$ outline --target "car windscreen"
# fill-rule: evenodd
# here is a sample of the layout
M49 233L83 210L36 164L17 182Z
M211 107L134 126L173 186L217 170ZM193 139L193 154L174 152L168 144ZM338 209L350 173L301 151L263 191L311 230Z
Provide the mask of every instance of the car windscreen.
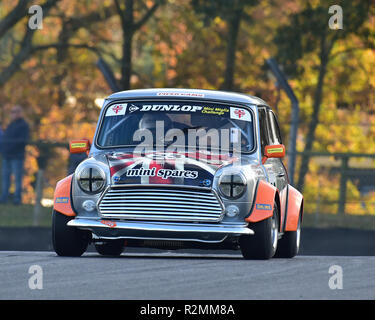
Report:
M106 148L144 145L153 146L158 145L182 147L187 149L193 145L209 149L234 150L248 153L254 149L254 123L253 114L250 109L242 106L192 101L167 101L138 101L123 103L116 103L109 105L103 113L103 118L101 122L97 138L97 147Z

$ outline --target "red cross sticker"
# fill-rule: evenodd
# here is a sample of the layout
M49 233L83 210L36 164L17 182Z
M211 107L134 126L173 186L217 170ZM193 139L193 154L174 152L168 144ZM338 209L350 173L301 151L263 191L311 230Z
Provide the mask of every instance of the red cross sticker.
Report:
M124 108L118 105L115 106L111 109L117 114L119 114L117 113L123 109Z
M238 117L239 119L246 114L244 110L239 109L235 109L234 112Z

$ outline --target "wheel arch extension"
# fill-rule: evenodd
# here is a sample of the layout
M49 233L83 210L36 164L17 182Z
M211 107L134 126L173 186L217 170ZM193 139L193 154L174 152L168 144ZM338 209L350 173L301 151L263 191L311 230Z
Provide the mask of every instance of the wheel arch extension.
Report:
M54 194L54 202L53 209L58 212L64 215L69 216L76 216L72 202L72 181L73 175L70 175L65 178L57 182L57 183Z
M281 204L279 191L280 190L276 189L275 196L275 202L277 203L278 209L278 217L279 229L280 231L281 221Z
M289 185L287 187L287 198L285 206L285 212L286 216L285 219L286 219L285 224L284 231L293 231L297 230L299 218L302 222L303 215L304 201L303 195L296 189L293 186Z
M278 209L278 219L280 224L281 215L280 212L281 207L279 191L275 186L263 180L258 180L255 190L253 201L249 214L245 219L245 221L250 222L258 222L267 219L273 215L274 203L276 202Z
M278 219L280 228L280 232L291 231L297 230L298 224L298 220L303 217L303 210L304 202L303 195L296 189L292 186L288 184L282 192L284 197L281 197L278 189L273 185L263 180L259 180L257 183L252 206L249 214L244 220L252 223L264 220L272 216L273 212L274 203L276 203L278 207Z

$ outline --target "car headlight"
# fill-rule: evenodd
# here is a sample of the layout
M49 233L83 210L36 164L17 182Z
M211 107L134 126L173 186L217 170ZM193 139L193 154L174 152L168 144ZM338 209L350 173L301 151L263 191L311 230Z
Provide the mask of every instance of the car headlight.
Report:
M241 197L244 193L246 189L246 181L242 174L234 173L236 174L224 174L220 177L218 185L221 193L225 198L232 199L236 199Z
M90 194L94 194L100 192L103 188L105 184L105 174L104 172L101 168L89 166L84 168L78 173L77 177L77 181L80 188L85 192Z

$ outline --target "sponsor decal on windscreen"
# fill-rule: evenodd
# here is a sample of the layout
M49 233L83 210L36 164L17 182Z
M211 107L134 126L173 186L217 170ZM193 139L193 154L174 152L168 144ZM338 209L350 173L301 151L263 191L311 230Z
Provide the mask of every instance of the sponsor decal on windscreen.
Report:
M97 144L101 147L109 148L132 147L131 154L124 155L119 157L113 156L109 158L113 183L129 182L140 183L171 183L177 180L186 181L190 184L210 185L214 170L210 168L211 164L222 164L223 159L237 159L236 163L240 163L241 151L250 152L255 148L252 114L250 110L244 107L197 101L174 101L135 101L111 105L107 108L104 119L99 130Z
M125 115L127 106L127 104L117 104L113 105L108 108L105 116L108 117L112 116L116 116Z
M251 116L249 111L243 108L231 107L230 110L230 115L231 119L246 121L251 121Z

